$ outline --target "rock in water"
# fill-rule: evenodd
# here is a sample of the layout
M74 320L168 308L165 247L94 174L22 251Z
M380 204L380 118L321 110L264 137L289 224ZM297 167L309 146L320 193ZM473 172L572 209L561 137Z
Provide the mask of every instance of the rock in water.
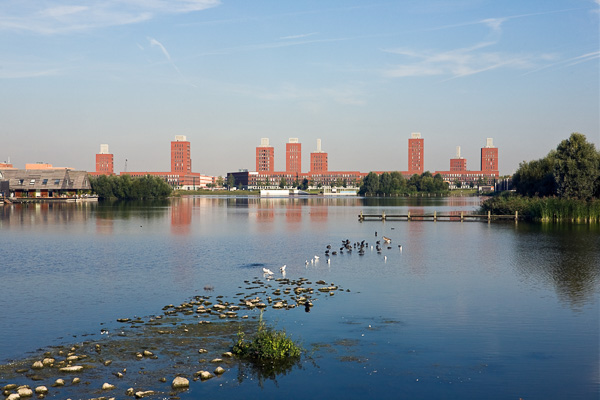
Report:
M35 388L35 393L38 394L47 394L48 392L48 390L46 386L39 386Z
M189 380L185 378L181 377L176 377L173 381L171 386L172 386L173 389L179 389L188 388L189 386Z
M214 372L216 375L220 375L224 373L225 372L225 368L224 370L221 366L217 367L214 371Z

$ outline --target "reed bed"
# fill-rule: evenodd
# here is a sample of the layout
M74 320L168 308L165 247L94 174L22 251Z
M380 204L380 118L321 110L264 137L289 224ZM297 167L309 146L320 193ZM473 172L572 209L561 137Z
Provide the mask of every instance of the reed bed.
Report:
M502 195L486 200L482 205L481 210L483 214L490 210L492 214L503 215L514 214L517 210L520 215L532 220L545 222L558 221L580 223L600 223L600 199L594 199L589 201L565 198L551 197L527 197L516 195Z

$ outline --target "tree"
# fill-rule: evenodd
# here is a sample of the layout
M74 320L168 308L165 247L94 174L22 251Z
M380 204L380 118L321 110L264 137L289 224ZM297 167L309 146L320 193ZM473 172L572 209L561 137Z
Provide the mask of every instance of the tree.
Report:
M360 194L377 194L380 186L379 181L379 177L375 172L371 172L366 176L364 177L362 185L359 191Z
M527 196L552 196L556 194L556 183L554 175L554 165L557 152L553 150L545 157L541 159L528 162L523 161L513 176L513 185L517 193Z
M227 178L227 186L230 191L235 185L235 176L234 178L233 174L229 174Z
M301 185L300 184L300 189L303 190L307 190L309 185L309 182L307 178L304 178Z
M560 197L575 198L584 200L588 200L592 198L598 190L597 186L600 184L600 154L595 148L594 144L587 142L585 135L578 133L572 133L569 139L563 140L558 146L556 150L555 161L553 168L553 173L556 184L557 193Z
M119 176L102 176L90 178L92 189L100 198L105 199L113 198L122 199L134 199L139 200L161 198L167 197L171 194L172 190L171 186L162 178L148 175L138 178L133 178L129 175L123 175Z
M219 176L216 181L217 188L218 187L223 187L224 179L222 176Z
M286 187L287 185L286 179L283 176L280 181L279 187L282 189Z

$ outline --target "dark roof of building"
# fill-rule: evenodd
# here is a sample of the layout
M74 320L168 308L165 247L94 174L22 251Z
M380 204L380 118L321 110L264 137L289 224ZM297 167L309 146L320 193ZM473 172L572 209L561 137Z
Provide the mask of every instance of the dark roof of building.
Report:
M0 172L0 179L8 180L11 190L88 190L92 188L86 171L77 171L65 169L39 170L9 169L2 169Z

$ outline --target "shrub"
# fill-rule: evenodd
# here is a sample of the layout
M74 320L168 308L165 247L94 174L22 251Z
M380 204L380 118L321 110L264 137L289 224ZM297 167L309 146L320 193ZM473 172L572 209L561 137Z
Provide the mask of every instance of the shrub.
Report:
M298 345L283 331L277 331L267 326L262 320L262 313L257 332L250 340L246 340L244 332L239 332L237 340L233 346L232 352L240 357L260 361L281 361L290 358L299 357L303 349Z

